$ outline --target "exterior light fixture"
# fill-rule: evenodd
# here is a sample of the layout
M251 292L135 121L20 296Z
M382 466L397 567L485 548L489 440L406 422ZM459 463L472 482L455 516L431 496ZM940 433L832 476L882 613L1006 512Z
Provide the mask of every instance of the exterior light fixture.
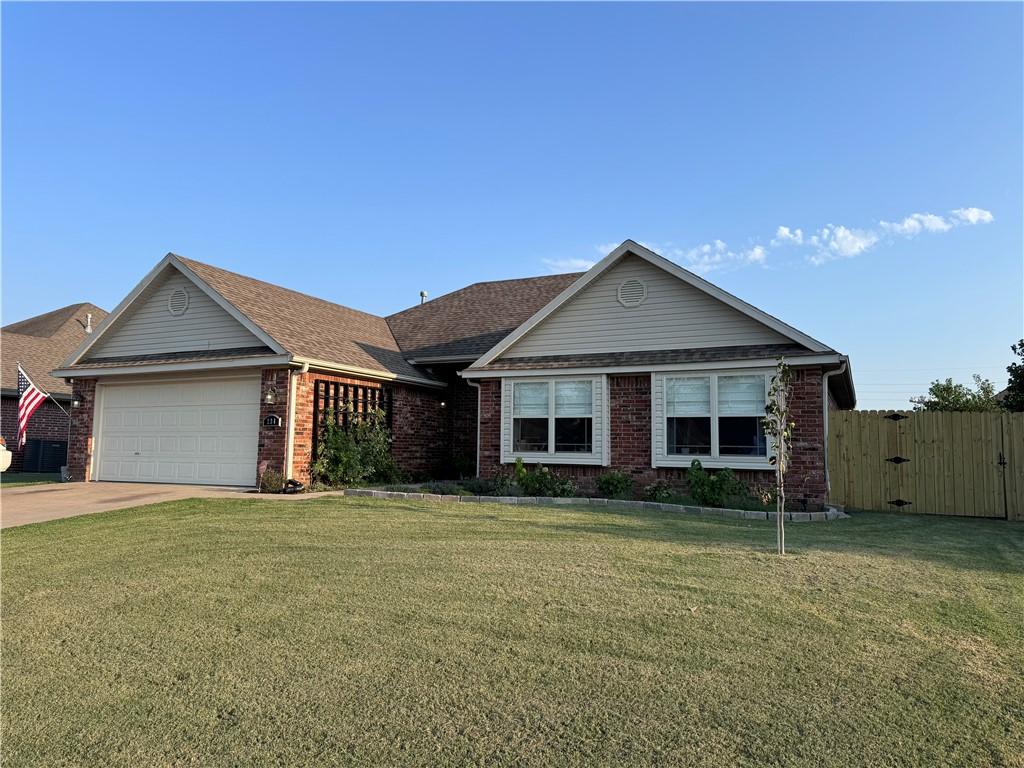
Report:
M271 386L264 395L264 402L269 405L275 404L277 400L278 391L276 386Z
M81 397L79 393L73 393L71 401L71 408L78 408L82 405L82 401Z
M446 408L446 401L442 400L441 402L440 400L440 407L442 408Z

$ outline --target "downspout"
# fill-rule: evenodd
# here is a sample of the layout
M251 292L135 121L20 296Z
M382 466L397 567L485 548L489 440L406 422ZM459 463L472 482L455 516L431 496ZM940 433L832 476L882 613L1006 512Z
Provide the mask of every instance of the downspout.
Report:
M822 378L823 396L823 422L824 444L823 448L824 462L824 475L826 486L826 492L830 497L831 491L829 468L828 442L829 428L829 392L828 383L831 376L845 373L848 366L848 361L842 357L842 362L839 368L824 373Z
M297 375L307 373L309 369L308 363L304 363L298 371L289 370L288 428L286 446L286 462L284 475L286 480L291 479L293 465L296 403Z
M476 477L480 477L480 427L481 405L481 384L470 379L466 379L466 383L477 390L476 448Z

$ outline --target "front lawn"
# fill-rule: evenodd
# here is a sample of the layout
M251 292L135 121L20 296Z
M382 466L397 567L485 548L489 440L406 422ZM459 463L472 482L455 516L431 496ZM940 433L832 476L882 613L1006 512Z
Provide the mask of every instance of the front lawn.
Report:
M10 488L30 485L56 483L61 481L61 477L60 473L9 473L5 472L0 474L0 488Z
M401 502L349 497L288 502L244 499L177 502L15 528L3 532L3 761L5 766L346 765L1022 766L1024 751L1024 525L994 521L865 514L839 522L789 525L787 557L773 555L774 524L595 509Z

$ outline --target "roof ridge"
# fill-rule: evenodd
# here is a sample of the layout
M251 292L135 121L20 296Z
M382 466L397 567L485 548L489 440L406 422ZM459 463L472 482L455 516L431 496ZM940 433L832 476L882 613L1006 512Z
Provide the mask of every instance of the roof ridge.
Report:
M378 315L343 304L335 302L274 283L220 267L204 262L193 259L171 252L173 256L188 265L195 264L230 275L271 287L277 290L285 291L296 295L332 306L380 320L386 320L386 316Z
M71 321L75 319L75 315L83 308L90 307L101 312L106 312L102 308L88 301L74 303L10 323L0 328L5 333L29 336L36 338L49 338L58 332ZM39 321L44 318L57 318L62 317L59 323L49 334L41 335L34 333L26 333L16 329Z

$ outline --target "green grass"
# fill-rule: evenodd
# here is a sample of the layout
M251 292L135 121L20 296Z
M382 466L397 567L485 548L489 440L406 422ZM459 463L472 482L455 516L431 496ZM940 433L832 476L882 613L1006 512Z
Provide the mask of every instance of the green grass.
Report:
M62 481L59 473L5 473L0 474L0 488L8 488L39 484L57 483Z
M1024 762L1024 526L995 521L864 514L843 522L789 525L789 556L772 555L773 524L649 513L329 498L308 501L194 500L13 528L3 533L3 754L5 766L352 765L1021 766Z

